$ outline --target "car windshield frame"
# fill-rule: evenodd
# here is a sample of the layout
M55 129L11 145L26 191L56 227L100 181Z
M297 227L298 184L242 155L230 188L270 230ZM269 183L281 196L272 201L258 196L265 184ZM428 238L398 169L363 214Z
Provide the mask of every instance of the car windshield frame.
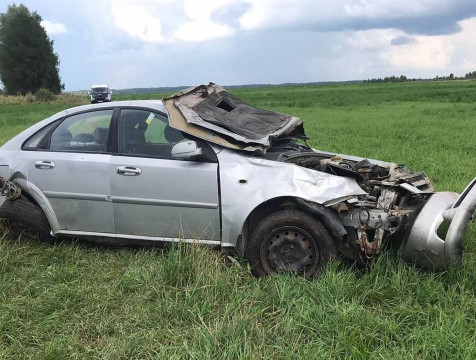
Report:
M103 87L101 88L92 88L91 92L94 93L106 93L110 90L107 88Z

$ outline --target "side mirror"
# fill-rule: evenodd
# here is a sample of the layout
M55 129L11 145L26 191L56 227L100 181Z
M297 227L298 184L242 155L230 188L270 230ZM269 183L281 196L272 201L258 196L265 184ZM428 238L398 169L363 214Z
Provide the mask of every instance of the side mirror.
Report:
M89 97L91 94L91 92L89 90L87 94Z
M199 158L202 154L202 148L198 147L196 141L183 141L185 142L178 143L173 147L171 153L174 158L180 160L191 160Z

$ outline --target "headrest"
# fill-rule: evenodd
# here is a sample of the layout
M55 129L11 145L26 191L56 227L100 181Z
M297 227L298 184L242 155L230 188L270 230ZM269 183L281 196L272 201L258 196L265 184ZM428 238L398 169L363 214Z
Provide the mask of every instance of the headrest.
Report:
M94 130L93 135L96 143L99 144L103 145L107 143L109 129L107 128L103 128L99 127Z
M95 138L93 134L87 133L81 133L76 135L75 135L73 139L75 141L86 143L87 142L94 142L95 140Z
M167 125L164 131L164 133L166 140L170 143L177 143L183 140L184 138L182 134L179 130L173 128L169 125Z
M53 142L68 143L72 141L72 134L70 130L68 129L60 129L52 138Z

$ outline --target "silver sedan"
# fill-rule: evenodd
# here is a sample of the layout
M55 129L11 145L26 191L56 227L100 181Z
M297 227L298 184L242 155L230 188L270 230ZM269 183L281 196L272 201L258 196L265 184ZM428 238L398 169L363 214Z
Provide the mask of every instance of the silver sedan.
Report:
M430 181L424 173L414 172L395 164L324 152L308 147L302 121L295 117L254 108L240 101L215 84L185 90L161 101L128 101L83 106L63 111L34 125L5 144L0 150L0 215L11 225L18 224L45 238L66 236L139 242L194 242L234 249L249 260L254 275L261 276L278 272L293 272L310 278L319 274L330 260L339 254L354 261L365 262L379 254L386 242L402 242L402 254L405 259L420 266L441 270L461 261L463 232L476 207L476 180L472 182L463 194L435 193ZM452 222L445 239L439 238L438 229L446 221Z

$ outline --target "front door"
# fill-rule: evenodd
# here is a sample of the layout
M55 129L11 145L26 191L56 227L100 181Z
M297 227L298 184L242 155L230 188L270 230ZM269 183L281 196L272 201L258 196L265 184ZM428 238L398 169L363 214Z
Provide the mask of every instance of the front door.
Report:
M175 160L171 155L171 150L174 144L185 139L182 134L169 126L167 118L159 114L141 109L122 109L118 125L118 153L112 157L110 171L112 198L116 233L128 236L150 237L166 240L205 240L216 242L220 241L220 220L218 190L218 162L200 162Z
M24 153L29 159L28 180L38 187L45 195L52 206L59 223L60 231L103 233L114 233L113 209L110 200L110 187L109 172L111 156L107 151L108 136L112 117L113 110L106 110L92 111L70 116L64 119L51 134L46 148Z

